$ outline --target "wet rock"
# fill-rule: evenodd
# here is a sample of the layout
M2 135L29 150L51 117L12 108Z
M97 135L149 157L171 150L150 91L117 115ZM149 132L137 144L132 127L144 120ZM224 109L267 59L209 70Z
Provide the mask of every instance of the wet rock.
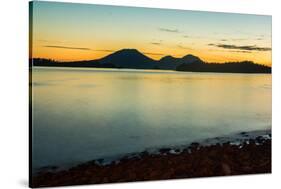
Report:
M102 164L104 161L105 160L101 158L96 160L99 164Z
M162 148L158 151L163 154L169 153L171 149L169 148Z
M140 153L140 156L144 157L142 156L148 156L150 154L146 151L144 151Z
M192 152L196 151L199 147L199 143L195 142L193 143L191 143L189 148L190 148Z
M262 143L266 140L261 136L257 136L259 137L256 137L256 142L261 143Z
M176 149L174 150L176 153L180 153L182 151L180 149Z
M187 148L175 155L170 153L171 148L163 148L159 150L160 154L151 155L146 151L138 154L138 158L122 158L118 164L112 163L108 165L96 165L94 162L90 163L85 163L65 171L60 171L52 173L48 172L42 172L32 178L32 187L46 186L61 186L78 184L99 183L121 182L128 181L154 180L165 179L186 178L212 176L248 174L265 173L271 172L271 139L267 139L259 145L255 144L261 138L256 138L243 143L243 148L226 143L222 145L218 144L199 148L200 144L196 143L191 144L189 148Z
M226 142L224 143L223 144L224 147L230 146L230 142Z

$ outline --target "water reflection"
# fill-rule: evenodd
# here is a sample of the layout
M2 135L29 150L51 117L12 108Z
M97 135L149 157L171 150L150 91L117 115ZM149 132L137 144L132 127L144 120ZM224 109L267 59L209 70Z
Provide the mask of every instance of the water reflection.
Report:
M265 74L237 74L193 73L167 71L115 70L105 69L61 68L34 68L33 73L33 159L35 168L48 165L59 165L84 161L106 156L138 151L151 147L180 144L203 138L213 137L238 131L246 131L269 128L271 127L271 75Z

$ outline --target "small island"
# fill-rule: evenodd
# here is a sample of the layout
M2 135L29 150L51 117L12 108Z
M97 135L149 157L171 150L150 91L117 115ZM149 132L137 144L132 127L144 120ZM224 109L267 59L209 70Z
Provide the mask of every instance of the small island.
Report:
M75 67L98 68L106 68L129 69L149 69L166 70L170 70L192 72L211 72L234 73L271 73L271 67L255 63L251 61L232 62L220 63L207 63L201 60L199 57L189 54L181 58L175 58L171 56L166 56L157 61L150 58L135 49L122 49L104 57L104 58L93 60L78 61L64 62L41 58L36 58L30 59L30 66L62 67Z

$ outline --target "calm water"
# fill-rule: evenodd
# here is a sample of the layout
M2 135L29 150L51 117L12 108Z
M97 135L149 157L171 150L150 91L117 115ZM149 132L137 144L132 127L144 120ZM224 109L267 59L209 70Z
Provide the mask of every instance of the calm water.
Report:
M75 68L34 68L33 73L33 164L35 169L43 166L54 165L58 166L77 163L94 159L128 153L141 151L147 148L182 144L202 139L243 131L250 131L271 128L271 74L234 74L196 73L165 71L154 71Z

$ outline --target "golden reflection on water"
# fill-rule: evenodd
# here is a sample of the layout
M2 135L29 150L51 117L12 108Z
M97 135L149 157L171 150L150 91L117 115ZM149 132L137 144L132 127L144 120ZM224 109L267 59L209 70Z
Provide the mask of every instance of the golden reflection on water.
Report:
M100 69L68 68L34 68L33 73L33 116L34 148L34 161L37 166L50 163L61 163L67 160L72 161L86 160L107 155L137 151L149 147L164 145L171 145L203 138L213 137L234 132L267 129L271 127L271 74L237 74L197 73L145 70L122 70ZM73 159L69 160L70 155ZM51 154L60 154L55 156Z

